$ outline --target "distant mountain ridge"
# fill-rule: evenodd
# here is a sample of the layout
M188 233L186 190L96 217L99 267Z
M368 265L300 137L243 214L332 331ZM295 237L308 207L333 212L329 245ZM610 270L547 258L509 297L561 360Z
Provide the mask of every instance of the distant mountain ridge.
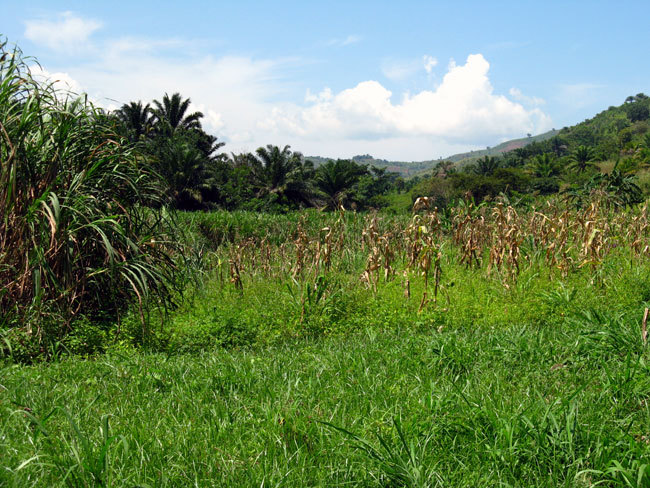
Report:
M502 154L525 146L534 142L540 142L552 138L560 132L554 129L553 130L534 136L509 140L495 146L484 149L455 154L448 157L433 160L415 161L391 161L383 159L378 159L368 154L356 156L349 158L360 164L365 164L381 168L385 168L389 171L396 172L405 177L413 176L431 170L441 161L450 161L460 166L467 164L486 155L491 156ZM318 156L307 156L304 158L314 162L315 166L319 166L331 159L337 159Z

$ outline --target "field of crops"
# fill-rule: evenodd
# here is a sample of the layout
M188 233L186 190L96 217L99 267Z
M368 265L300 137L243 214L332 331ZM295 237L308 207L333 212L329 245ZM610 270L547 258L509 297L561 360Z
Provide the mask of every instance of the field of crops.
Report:
M234 346L273 342L277 336L292 338L356 330L371 317L390 327L411 323L457 327L485 320L518 320L538 316L541 310L517 305L543 292L594 294L611 292L612 283L620 281L622 270L642 274L650 251L646 206L629 212L616 211L598 200L579 211L553 201L540 208L515 208L504 202L477 207L461 205L445 215L432 209L409 215L358 214L342 211L336 214L313 212L275 216L238 213L185 214L183 225L193 237L192 248L201 250L203 263L208 263L201 278L199 306L190 305L191 324L172 327L174 334L186 334L190 328L205 326L204 333L214 332L207 345L215 339ZM191 348L192 341L185 336L178 347ZM241 314L230 329L225 326L235 314ZM185 314L177 315L179 322L188 318ZM194 316L206 312L205 321Z
M646 486L650 481L650 404L650 371L644 312L650 304L650 241L646 206L624 211L608 207L607 201L597 199L579 210L553 200L536 207L514 207L505 200L479 206L463 205L441 213L421 201L413 215L302 212L279 215L239 212L186 213L176 216L184 234L185 259L196 269L178 309L151 313L151 331L144 337L137 310L114 331L79 327L66 347L102 353L84 358L66 354L53 362L29 366L5 365L0 376L0 484L4 486L590 486Z

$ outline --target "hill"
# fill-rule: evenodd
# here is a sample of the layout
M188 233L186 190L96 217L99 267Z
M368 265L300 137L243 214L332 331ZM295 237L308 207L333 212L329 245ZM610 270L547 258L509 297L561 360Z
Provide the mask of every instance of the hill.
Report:
M552 130L541 134L534 136L506 141L493 147L487 147L486 149L459 153L443 158L419 161L393 161L379 158L375 158L369 154L353 156L351 159L360 164L364 164L381 168L385 168L389 171L397 173L404 177L411 177L431 170L441 161L445 160L457 163L461 166L486 155L493 156L500 155L507 152L524 147L535 142L540 142L552 138L560 132L556 130ZM331 159L337 159L319 156L306 156L306 159L311 160L314 164L317 167Z

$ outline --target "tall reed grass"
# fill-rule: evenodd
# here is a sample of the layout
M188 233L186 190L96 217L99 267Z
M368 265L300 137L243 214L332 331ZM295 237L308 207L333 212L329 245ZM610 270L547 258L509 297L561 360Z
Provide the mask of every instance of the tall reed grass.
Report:
M35 79L28 66L36 62L0 40L0 327L7 345L10 338L31 342L42 349L46 341L62 337L74 327L75 319L82 317L113 319L131 303L137 303L144 318L144 310L154 297L156 303L168 304L174 293L175 275L173 225L165 207L159 179L130 145L115 134L111 117L92 105L86 97L58 91L52 83Z

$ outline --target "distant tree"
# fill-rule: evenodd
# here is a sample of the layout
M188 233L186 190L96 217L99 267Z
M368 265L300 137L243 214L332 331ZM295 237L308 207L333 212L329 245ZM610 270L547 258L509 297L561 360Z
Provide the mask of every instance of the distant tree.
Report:
M535 156L535 158L532 164L531 169L534 176L541 178L551 178L557 176L561 173L560 167L557 161L552 158L548 152L544 154Z
M566 142L559 136L554 136L550 141L551 148L554 153L557 157L562 156L566 152L567 148Z
M569 167L576 170L579 174L594 166L593 160L594 162L595 157L594 153L592 149L583 145L579 145L576 149L571 155L570 158L571 163Z
M474 173L480 175L487 176L491 174L499 168L499 163L495 157L487 156L487 155L478 160L472 169Z
M646 120L650 117L650 110L646 103L635 102L628 105L626 109L626 112L630 121L635 122Z
M454 164L452 161L444 160L446 161L441 161L434 167L433 174L436 177L444 178L448 175L454 172L454 167L453 169Z
M226 154L217 152L226 144L224 142L218 141L218 138L212 135L207 133L201 129L196 129L187 131L189 139L190 137L194 144L207 160L214 161L223 161L227 159Z
M331 209L335 209L340 205L347 205L353 198L353 187L359 180L361 176L368 174L368 170L366 166L360 165L350 160L339 160L334 161L330 160L317 168L315 179L318 189L325 195L327 202L327 207Z
M206 208L209 204L205 196L216 191L213 175L210 170L210 162L192 140L186 137L185 133L179 132L168 137L158 138L155 143L151 143L152 159L155 170L167 184L170 201L175 208L186 210L194 210Z
M644 201L643 192L637 184L636 176L626 174L619 169L619 162L618 160L613 169L609 174L599 173L594 174L591 178L580 186L573 186L564 191L566 198L578 207L582 207L595 194L599 193L607 196L605 203L617 207L633 206Z
M638 156L641 163L646 164L650 163L650 133L646 133L643 138L639 144L637 148Z
M368 173L360 177L359 181L354 188L356 194L357 204L357 208L379 208L385 205L385 201L382 197L395 187L395 181L399 175L394 172L390 172L385 168L380 168L371 166Z
M137 142L151 131L154 121L154 116L149 104L143 105L141 101L123 104L121 108L115 111L115 115L122 124L126 132L127 137L133 142Z
M257 188L257 197L265 199L268 203L295 206L313 206L315 195L312 181L314 170L311 161L305 162L301 153L291 151L288 145L281 149L277 146L269 145L257 149L254 158L250 160L252 167L252 172Z
M163 96L162 101L154 100L155 108L153 112L155 116L155 124L159 132L173 132L179 129L201 129L200 119L204 116L201 112L188 113L188 109L191 102L189 98L183 100L180 93L175 93L170 97L167 93Z

